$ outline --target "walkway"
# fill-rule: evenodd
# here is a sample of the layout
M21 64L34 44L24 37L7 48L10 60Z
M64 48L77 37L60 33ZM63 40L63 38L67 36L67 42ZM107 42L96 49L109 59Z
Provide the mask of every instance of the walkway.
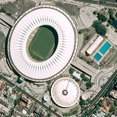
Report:
M80 60L77 56L76 60L74 60L72 64L79 69L84 72L91 76L93 76L96 72L97 70L91 66L86 63L86 62L81 59Z

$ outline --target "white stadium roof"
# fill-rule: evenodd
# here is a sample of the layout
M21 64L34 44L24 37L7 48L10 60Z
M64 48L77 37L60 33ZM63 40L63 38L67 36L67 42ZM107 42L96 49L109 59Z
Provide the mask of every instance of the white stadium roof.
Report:
M77 102L78 104L78 102L80 95L80 89L78 83L77 83L71 78L63 77L65 78L61 78L57 80L56 80L52 86L51 92L52 98L55 103L61 107L69 107L75 105Z
M69 16L62 10L58 8L51 6L44 6L38 7L40 6L37 7L32 9L28 11L19 18L16 22L13 28L12 28L8 42L8 54L10 62L16 71L21 75L26 78L30 80L38 81L39 80L47 80L51 78L53 78L61 74L69 65L73 59L74 56L77 48L77 38L76 29L73 22ZM38 62L33 60L27 55L26 46L29 36L37 27L41 26L43 25L49 25L55 29L58 34L58 43L57 48L53 55L47 60L42 62Z

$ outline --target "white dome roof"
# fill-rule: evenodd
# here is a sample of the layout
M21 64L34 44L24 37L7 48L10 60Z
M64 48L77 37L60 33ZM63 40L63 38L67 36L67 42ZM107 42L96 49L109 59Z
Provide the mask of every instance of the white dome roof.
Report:
M52 98L55 103L61 107L69 107L74 105L78 102L80 95L80 90L79 86L74 80L70 78L64 77L65 78L61 78L57 80L56 80L52 86L51 92Z
M91 97L89 95L86 91L83 95L82 93L82 99L84 100L86 100Z
M77 47L77 40L76 29L70 17L63 11L62 10L52 6L40 6L42 7L37 7L30 10L21 16L17 21L11 31L8 43L8 55L10 59L10 62L16 71L21 75L26 78L30 80L38 81L39 80L46 80L52 78L53 78L59 75L68 67L72 60L75 54ZM54 28L58 34L58 44L56 50L52 56L47 60L42 62L38 62L33 60L27 55L26 46L29 36L37 27L41 26L43 25L48 25Z

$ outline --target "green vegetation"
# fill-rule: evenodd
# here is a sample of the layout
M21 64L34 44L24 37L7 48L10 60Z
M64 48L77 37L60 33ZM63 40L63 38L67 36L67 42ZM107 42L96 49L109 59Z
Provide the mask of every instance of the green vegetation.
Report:
M58 42L57 43L58 39L58 36L56 32L52 27L48 26L42 26L41 28L40 26L34 37L29 45L28 49L29 51L30 56L34 59L40 61L42 61L48 59L50 56L51 58L51 56L55 50Z
M115 28L116 31L117 27L117 10L113 9L109 8L111 9L108 9L109 19L108 18L108 23Z
M107 17L104 15L100 13L98 13L97 15L98 21L99 19L102 23L103 22L107 21Z
M94 83L91 83L91 81L88 81L86 84L86 88L89 89L93 86Z
M69 73L72 74L74 74L72 73L76 70L75 69L71 67L69 70Z
M18 98L14 100L14 104L15 106L19 104L20 100L19 98Z
M100 21L96 20L97 21L94 21L92 26L94 26L92 27L96 29L95 30L97 33L98 34L102 36L103 36L107 33L107 29L106 28Z
M68 117L78 113L78 108L80 107L76 107L72 109L67 113L63 113L63 116L67 116Z
M110 8L108 10L109 15L112 17L113 17L115 10Z
M103 117L111 117L111 114L109 112L108 114Z
M23 83L23 79L19 78L18 78L16 82L19 84Z
M117 11L115 14L115 18L117 18Z
M86 82L86 89L90 89L93 85L93 84L90 79L85 76L85 74L81 74L81 76L82 80Z
M82 99L81 98L79 103L81 107L85 107L83 106L88 105L88 102Z
M92 14L97 15L97 11L96 10L92 12L94 13Z
M116 109L114 105L112 103L111 109L110 107L110 112L113 113L117 110Z
M83 81L89 82L90 80L90 79L86 77L84 73L80 75L82 76L81 77Z
M80 29L79 32L79 34L81 34L89 31L89 29L87 28L83 28L85 29Z
M117 106L117 99L114 100L114 105Z

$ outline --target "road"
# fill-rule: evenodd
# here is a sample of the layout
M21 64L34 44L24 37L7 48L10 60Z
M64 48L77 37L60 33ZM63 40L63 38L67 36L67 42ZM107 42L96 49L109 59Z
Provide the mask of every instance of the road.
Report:
M97 95L91 102L89 106L85 109L84 110L82 113L82 115L85 115L88 111L92 109L93 105L94 107L96 103L97 104L101 97L104 96L104 95L108 90L113 83L113 82L117 77L117 70L116 70L109 80L107 82L103 87L102 89ZM88 115L88 117L89 117L89 116Z
M58 117L62 117L62 116L55 112L53 112L55 111L51 109L42 103L31 95L23 90L19 87L15 85L16 84L10 81L6 78L1 75L0 74L0 79L2 79L12 86L13 87L17 88L19 90L26 95L31 99L35 101L37 103L43 107L47 110L51 111L51 113Z
M97 0L74 0L77 1L87 3L95 4L100 5L111 7L116 7L117 9L117 3L115 2L103 2L105 1L100 2Z
M12 18L4 13L0 13L0 19L5 22L9 27L10 25L10 27L14 25L15 21L16 20Z

